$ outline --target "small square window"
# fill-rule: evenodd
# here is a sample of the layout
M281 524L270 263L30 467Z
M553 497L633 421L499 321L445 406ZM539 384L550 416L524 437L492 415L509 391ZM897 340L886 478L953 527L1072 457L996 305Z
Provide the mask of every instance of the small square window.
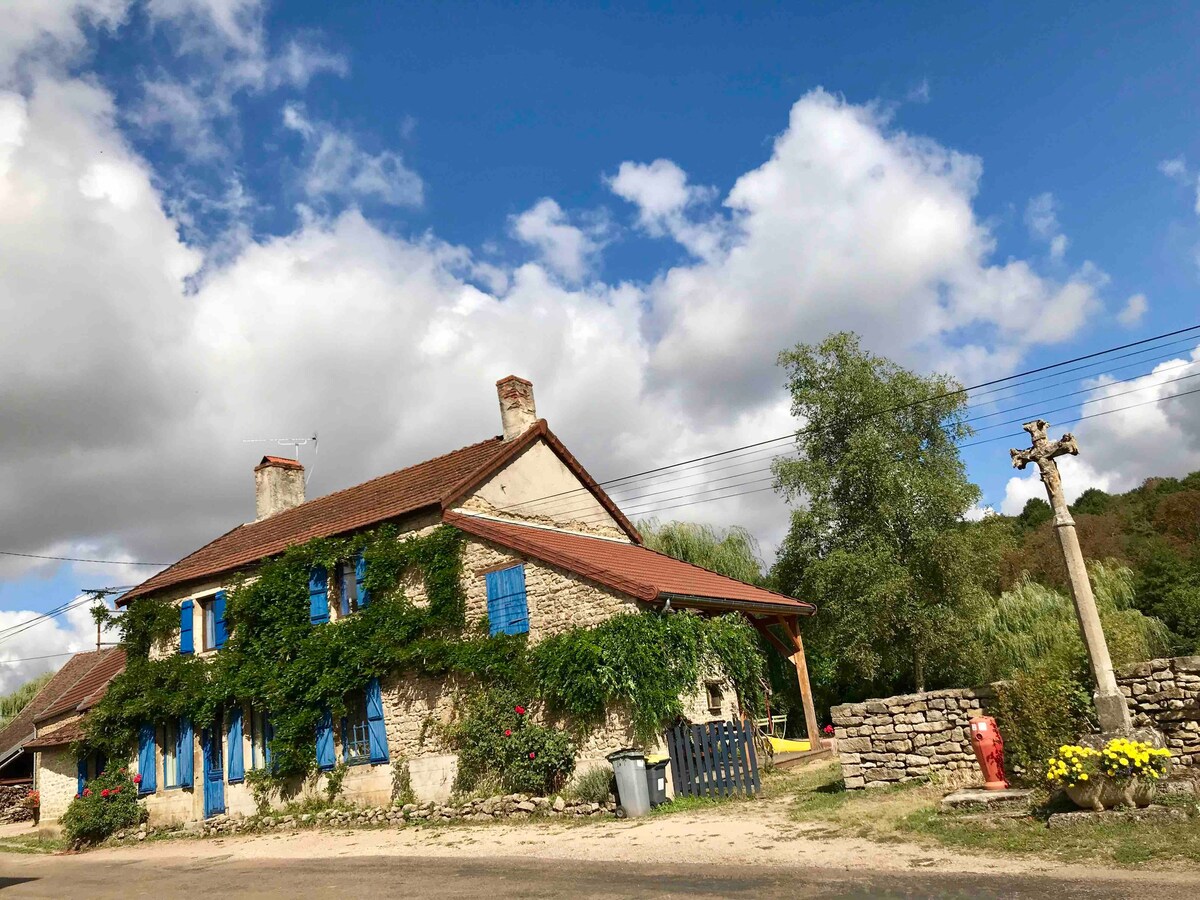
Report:
M709 713L719 713L723 705L723 693L722 686L717 682L707 682L706 686L707 702Z

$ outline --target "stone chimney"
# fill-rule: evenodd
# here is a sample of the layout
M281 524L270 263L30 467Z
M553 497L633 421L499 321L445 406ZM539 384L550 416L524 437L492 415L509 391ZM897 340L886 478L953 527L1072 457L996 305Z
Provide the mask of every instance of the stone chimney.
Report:
M256 521L261 521L305 502L305 485L304 468L298 461L284 457L264 456L258 466L254 469L256 497Z
M521 435L537 422L536 409L533 394L532 382L511 374L496 383L501 413L504 440L511 440Z

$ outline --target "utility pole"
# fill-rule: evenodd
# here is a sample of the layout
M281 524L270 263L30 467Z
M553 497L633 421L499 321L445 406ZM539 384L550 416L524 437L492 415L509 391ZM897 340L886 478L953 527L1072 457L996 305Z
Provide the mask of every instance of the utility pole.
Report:
M1013 466L1022 471L1030 461L1037 463L1054 513L1054 524L1069 575L1072 596L1096 689L1094 698L1101 730L1105 732L1128 732L1132 727L1126 702L1118 687L1074 523L1065 500L1056 458L1067 454L1078 455L1079 448L1072 434L1067 433L1058 441L1049 441L1046 432L1049 422L1039 419L1022 426L1032 439L1032 447L1026 450L1010 449Z

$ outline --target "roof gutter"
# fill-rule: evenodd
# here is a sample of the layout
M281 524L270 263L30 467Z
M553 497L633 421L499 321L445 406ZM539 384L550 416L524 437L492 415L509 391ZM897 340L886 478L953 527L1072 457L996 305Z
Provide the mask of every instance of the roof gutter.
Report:
M726 598L704 597L664 592L659 595L658 600L665 602L672 602L682 606L706 609L726 609L770 615L789 615L810 616L815 615L816 609L813 605L800 601L795 601L798 606L792 607L783 603L779 604Z

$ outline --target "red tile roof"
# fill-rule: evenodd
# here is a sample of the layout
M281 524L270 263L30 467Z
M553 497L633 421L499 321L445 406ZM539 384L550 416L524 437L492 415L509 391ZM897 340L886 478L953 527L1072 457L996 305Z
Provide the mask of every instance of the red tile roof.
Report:
M647 601L671 599L676 606L691 606L790 616L815 614L816 608L811 604L730 578L634 544L575 533L456 513L447 512L443 521L473 535L575 573L620 592Z
M25 744L25 749L34 750L74 743L83 739L84 735L81 721L77 720L48 730L34 739Z
M468 494L512 458L538 440L545 440L595 495L634 540L640 540L633 526L548 428L543 419L523 435L508 442L498 436L323 497L317 498L258 522L238 526L126 593L117 601L119 605L161 589L232 571L272 556L311 539L345 533L430 508L446 509Z
M126 660L124 649L117 647L77 655L72 661L81 656L88 656L90 664L84 669L80 668L78 677L51 703L35 715L34 722L38 723L70 711L84 711L91 708L103 695L110 681L124 669Z
M0 763L9 758L31 740L35 731L34 722L89 670L103 651L91 651L74 655L62 666L20 712L0 730Z

